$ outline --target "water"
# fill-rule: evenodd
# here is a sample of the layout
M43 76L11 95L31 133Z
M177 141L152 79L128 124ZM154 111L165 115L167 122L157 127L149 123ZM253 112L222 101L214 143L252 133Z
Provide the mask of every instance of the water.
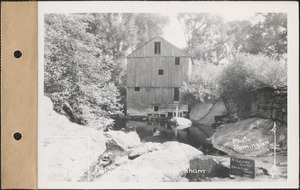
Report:
M116 119L115 121L114 130L122 130L122 128L126 131L134 130L135 129L141 140L141 141L146 142L156 142L163 143L169 141L177 141L185 143L189 143L187 141L187 129L183 130L178 130L178 134L176 139L175 134L175 126L171 124L165 120L140 121L136 121L123 119ZM157 136L153 136L154 132L152 131L157 130L161 133Z
M204 140L198 139L195 140L195 136L191 135L188 128L181 130L177 130L177 138L175 135L175 125L170 123L165 120L158 120L158 119L150 121L135 121L122 118L115 119L115 124L113 128L115 130L119 130L130 131L135 130L139 136L142 142L154 142L163 143L169 141L176 141L188 144L202 151L206 154L212 154L225 155L221 152L220 152L213 148L211 144L204 143L203 144ZM203 134L205 134L203 138L209 138L212 134L214 129L210 127L206 126L201 126L193 124L191 127L200 127L203 129L205 129ZM160 131L160 135L154 136L154 130Z

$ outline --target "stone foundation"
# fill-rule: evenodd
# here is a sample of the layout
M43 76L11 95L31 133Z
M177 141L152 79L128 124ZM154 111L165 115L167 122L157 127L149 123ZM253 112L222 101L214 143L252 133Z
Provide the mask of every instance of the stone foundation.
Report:
M276 90L269 88L264 88L254 93L250 93L240 97L236 99L231 98L227 98L224 100L226 108L229 112L230 117L233 119L237 119L241 118L243 119L251 117L259 117L287 123L287 89L283 88Z

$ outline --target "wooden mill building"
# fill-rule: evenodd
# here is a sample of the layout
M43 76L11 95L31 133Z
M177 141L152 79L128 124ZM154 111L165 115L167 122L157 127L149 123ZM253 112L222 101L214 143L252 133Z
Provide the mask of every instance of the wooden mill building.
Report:
M127 114L130 116L152 116L150 115L170 117L174 116L176 111L176 105L178 105L178 111L180 117L188 112L188 105L183 102L179 89L183 84L183 82L189 82L191 75L191 68L192 66L190 57L179 49L165 40L161 37L155 37L137 49L127 56Z

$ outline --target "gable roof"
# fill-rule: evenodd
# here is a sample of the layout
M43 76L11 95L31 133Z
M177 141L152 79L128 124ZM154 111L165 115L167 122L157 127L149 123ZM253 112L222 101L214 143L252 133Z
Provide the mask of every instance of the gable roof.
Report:
M126 57L146 57L157 56L159 55L154 55L154 43L150 43L153 42L159 41L163 43L162 44L161 52L160 56L181 56L190 57L180 49L175 46L163 38L159 36L157 36L146 42L142 45L140 46L136 49L130 54Z

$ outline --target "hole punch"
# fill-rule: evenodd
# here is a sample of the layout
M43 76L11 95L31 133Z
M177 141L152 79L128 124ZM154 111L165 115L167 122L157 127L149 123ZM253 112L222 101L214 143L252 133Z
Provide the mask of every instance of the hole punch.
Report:
M20 140L22 137L21 133L17 132L15 134L14 132L14 136L13 134L15 140Z
M20 58L22 56L22 52L18 50L17 49L14 53L14 57L16 58Z

